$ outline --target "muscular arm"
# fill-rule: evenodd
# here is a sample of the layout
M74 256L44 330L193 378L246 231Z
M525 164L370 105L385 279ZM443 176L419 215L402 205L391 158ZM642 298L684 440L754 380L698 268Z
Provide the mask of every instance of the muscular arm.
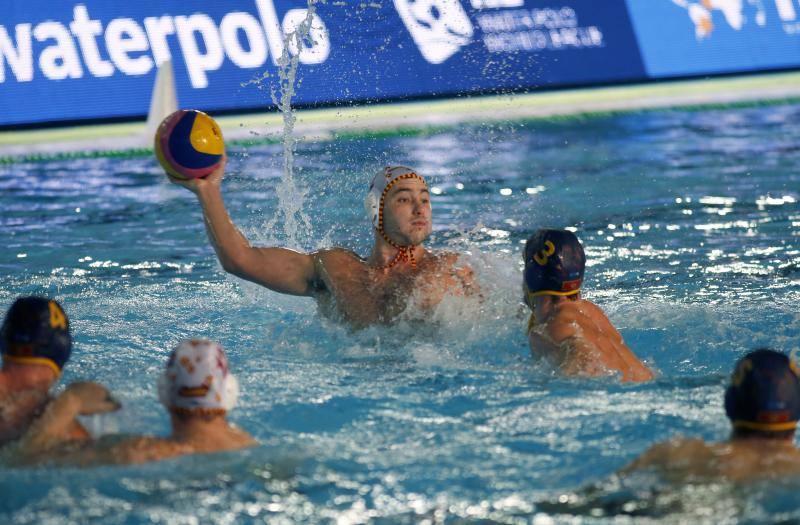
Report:
M593 346L582 336L580 328L574 318L565 316L558 319L553 319L540 329L531 331L528 336L532 353L545 358L553 366L566 375L576 375L593 376L602 374L604 370L595 370L597 367L591 365L588 358L594 350Z
M622 381L645 381L653 379L653 374L633 353L625 344L621 335L597 306L587 301L561 303L551 319L544 325L529 333L531 348L534 353L544 354L553 365L559 368L562 374L595 377L606 375L613 371L620 371Z
M277 292L295 295L308 296L313 292L316 275L313 256L282 248L262 248L252 247L244 236L234 225L225 208L219 187L205 186L198 193L203 212L208 237L224 269L239 277L259 284Z
M40 454L64 442L87 439L90 435L74 420L77 415L87 415L117 410L121 406L109 394L107 390L99 384L88 382L77 382L71 384L54 400L50 403L42 414L30 427L24 435L19 445L20 455L28 457ZM78 432L78 428L83 432Z
M76 442L60 442L41 449L22 448L12 457L7 460L12 465L28 466L38 464L49 464L83 466L119 464L136 464L167 459L195 452L189 446L166 439L150 436L132 436L110 435L101 437L97 440Z
M150 436L105 436L99 440L63 455L60 459L54 458L59 462L85 466L103 464L136 464L167 459L194 452L191 447L167 439Z
M223 176L225 162L207 178L184 181L173 179L171 181L188 189L196 194L201 205L208 238L225 270L239 277L256 283L278 292L287 294L307 296L312 294L318 281L316 274L313 255L305 254L283 248L264 248L252 247L242 233L236 228L225 207L221 192L221 183Z

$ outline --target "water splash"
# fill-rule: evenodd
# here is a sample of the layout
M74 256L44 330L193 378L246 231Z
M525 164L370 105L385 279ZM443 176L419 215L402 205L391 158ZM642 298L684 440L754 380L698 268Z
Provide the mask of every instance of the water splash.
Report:
M297 140L294 133L296 115L292 105L292 100L295 94L297 74L301 54L311 37L311 32L315 18L316 5L326 0L308 0L305 16L293 29L285 34L282 52L278 62L279 81L277 86L271 86L271 99L282 113L283 127L282 139L283 151L283 161L281 182L275 187L278 199L278 212L266 225L268 232L273 229L282 215L284 219L284 229L287 247L300 249L307 239L311 230L310 218L304 211L305 199L309 190L301 185L295 178L295 163L294 156Z

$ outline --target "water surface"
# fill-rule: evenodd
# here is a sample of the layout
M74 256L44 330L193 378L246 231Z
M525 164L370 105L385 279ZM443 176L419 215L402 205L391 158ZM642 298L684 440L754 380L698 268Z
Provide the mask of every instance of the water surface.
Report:
M5 523L130 523L365 522L492 520L500 522L600 522L644 516L706 522L800 520L796 479L744 487L724 483L667 488L654 479L620 484L611 476L650 445L678 433L720 441L728 436L721 395L734 361L748 350L765 344L786 352L800 349L798 310L800 295L800 105L759 108L660 112L488 126L469 125L430 134L298 144L295 177L306 192L303 210L312 225L294 233L302 250L342 244L366 256L372 235L361 203L373 172L388 163L405 163L428 176L433 190L434 230L432 248L459 250L476 271L487 298L483 305L447 300L435 313L434 330L421 332L409 325L352 333L319 317L312 300L279 295L224 274L207 243L197 202L189 192L168 184L152 158L108 158L11 164L0 167L0 303L5 310L17 295L46 294L60 299L71 319L76 345L63 382L89 378L107 384L125 404L122 413L89 419L93 432L167 433L169 420L156 399L155 383L170 348L183 338L203 335L222 341L243 389L239 405L229 416L263 443L250 451L190 457L145 466L80 469L0 469L0 515ZM529 357L520 302L521 242L538 227L573 227L588 251L586 295L606 310L634 351L660 374L652 384L625 387L613 380L570 380L556 377ZM255 244L287 243L276 192L283 166L281 145L233 147L223 193L235 221Z

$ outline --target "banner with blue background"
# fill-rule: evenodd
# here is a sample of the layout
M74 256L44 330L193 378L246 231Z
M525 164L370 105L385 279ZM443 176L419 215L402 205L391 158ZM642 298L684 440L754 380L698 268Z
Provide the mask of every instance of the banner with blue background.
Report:
M644 71L624 4L619 1L600 8L595 0L569 0L553 3L529 0L373 0L369 2L315 2L311 16L305 0L230 0L223 2L144 0L128 2L41 0L12 0L0 16L0 125L88 119L140 117L146 115L158 62L172 58L180 106L209 110L260 110L275 107L271 91L279 89L281 55L300 56L294 104L302 105L330 104L463 94L639 79ZM305 23L311 33L301 42L286 42L284 36Z
M640 49L648 75L653 78L700 75L795 68L800 64L800 0L627 0Z
M373 0L366 2L287 0L228 0L222 3L175 0L140 0L136 2L41 0L8 0L0 17L0 127L86 120L140 118L146 116L158 64L171 58L175 73L179 105L214 112L274 109L276 92L290 85L283 64L294 58L298 63L292 105L331 105L637 81L663 77L796 67L800 61L795 18L800 9L800 0L606 0ZM299 27L305 38L292 38Z

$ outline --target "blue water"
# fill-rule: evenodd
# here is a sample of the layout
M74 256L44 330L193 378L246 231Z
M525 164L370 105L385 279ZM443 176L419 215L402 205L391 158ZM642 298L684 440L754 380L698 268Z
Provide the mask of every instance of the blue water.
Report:
M748 349L765 344L787 352L800 349L800 173L800 106L660 112L501 125L471 125L415 137L369 138L298 144L296 178L307 191L304 209L313 229L296 232L302 249L343 244L366 256L372 238L361 200L373 171L388 163L407 163L428 176L434 191L434 248L464 251L487 297L483 304L447 301L435 312L430 331L404 325L352 333L319 317L312 300L278 295L224 274L207 243L197 203L189 192L168 184L152 158L70 160L0 165L0 305L5 309L18 294L54 295L70 314L76 345L62 382L88 378L105 383L125 405L121 412L86 420L93 433L168 433L168 418L156 399L155 383L170 348L183 338L203 335L223 342L242 387L240 403L229 418L252 433L262 445L249 451L190 457L135 467L0 469L0 521L7 523L139 523L450 522L488 520L506 523L605 522L642 516L694 522L800 520L799 480L769 481L744 487L723 483L670 487L655 481L620 482L612 475L651 444L679 433L718 441L728 437L721 396L733 362ZM657 382L625 387L612 380L560 379L528 356L520 298L521 244L535 227L574 227L589 253L585 294L605 309L634 351L660 374ZM282 168L280 145L233 147L223 193L235 221L255 244L286 242L275 190Z

